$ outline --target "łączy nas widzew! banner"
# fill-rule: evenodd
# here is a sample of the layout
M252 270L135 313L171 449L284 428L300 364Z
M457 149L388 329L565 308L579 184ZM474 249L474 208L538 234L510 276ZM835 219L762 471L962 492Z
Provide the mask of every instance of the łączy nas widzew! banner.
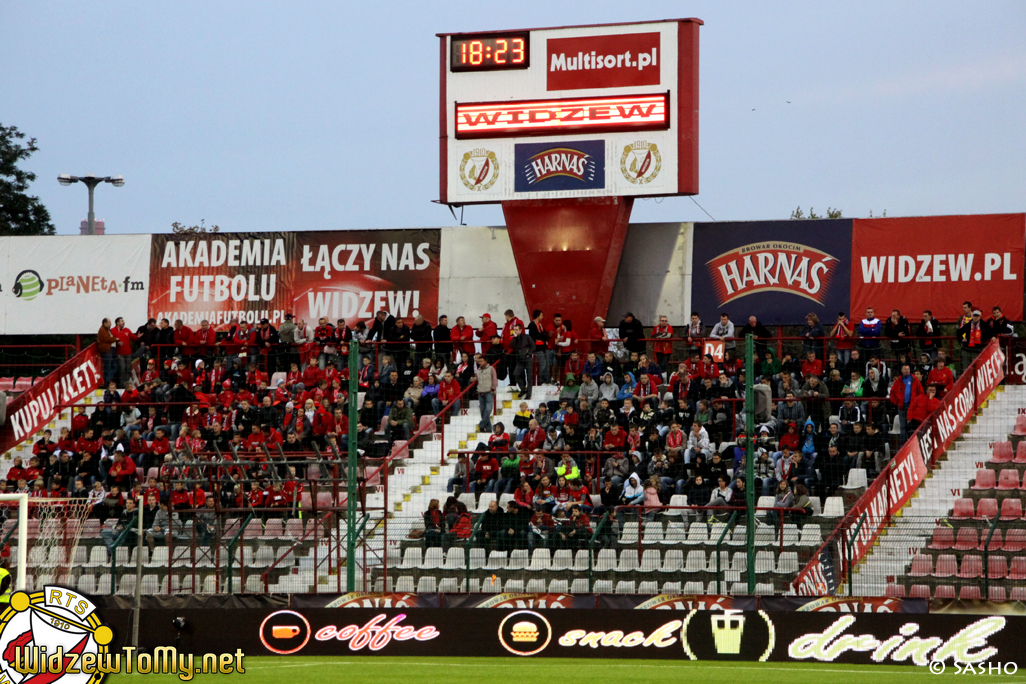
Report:
M431 320L437 317L439 276L440 230L386 230L378 231L348 231L241 233L192 236L154 236L151 257L149 316L179 320L192 327L207 319L215 327L227 326L233 319L254 323L265 317L274 325L280 325L287 313L314 325L320 317L369 320L379 309L409 320L420 314Z

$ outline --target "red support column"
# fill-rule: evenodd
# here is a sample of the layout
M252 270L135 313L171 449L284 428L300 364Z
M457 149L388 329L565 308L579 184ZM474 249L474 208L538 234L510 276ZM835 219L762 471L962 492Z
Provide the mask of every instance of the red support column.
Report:
M556 311L572 322L577 335L585 338L595 316L606 316L627 230L633 199L628 197L599 197L576 199L503 201L502 206L527 306L524 319L528 319L532 309L542 309L549 320Z

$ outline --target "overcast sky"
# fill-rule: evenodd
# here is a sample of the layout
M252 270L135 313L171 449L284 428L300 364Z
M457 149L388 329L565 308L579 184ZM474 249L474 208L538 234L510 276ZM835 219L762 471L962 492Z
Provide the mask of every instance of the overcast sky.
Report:
M1022 212L1026 207L1026 2L730 2L460 2L274 2L244 1L106 2L6 0L0 5L0 121L37 138L41 150L25 165L40 176L32 189L49 207L58 233L76 233L87 208L83 186L60 187L57 174L124 175L126 186L97 189L97 217L106 219L109 233L166 232L172 222L217 224L229 231L433 227L455 223L447 208L438 206L438 49L435 33L695 17L706 21L701 30L700 204L717 220L784 219L795 206L840 207L846 216ZM632 221L700 221L707 217L689 198L637 201ZM499 206L467 207L464 221L470 225L502 225Z

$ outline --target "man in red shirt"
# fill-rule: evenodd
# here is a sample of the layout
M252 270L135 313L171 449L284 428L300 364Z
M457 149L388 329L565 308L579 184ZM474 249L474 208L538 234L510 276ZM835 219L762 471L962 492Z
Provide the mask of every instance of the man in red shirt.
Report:
M492 321L489 313L485 313L481 317L482 322L480 327L477 331L478 337L482 344L487 344L494 335L498 334L498 329L496 324Z
M475 351L474 334L474 329L466 325L465 318L461 316L456 319L456 325L450 330L450 338L453 344L453 361L459 361L461 352L466 353L472 357Z
M529 422L528 430L523 439L517 447L518 452L532 452L541 449L544 444L546 437L545 431L541 428L536 420L533 417Z
M673 350L673 343L669 341L660 341L653 344L657 363L665 374L668 370L668 362ZM674 332L673 327L669 325L667 316L659 316L659 324L653 328L652 338L663 339L672 338Z
M475 465L475 470L474 481L470 483L472 491L477 494L479 500L481 492L494 492L500 470L499 461L490 453L480 455Z
M938 357L935 362L935 366L930 372L927 379L927 385L935 385L939 387L938 398L942 398L950 390L954 383L954 379L951 369L946 367L946 360L942 357Z
M447 371L444 376L443 380L439 384L437 397L432 399L432 404L433 412L437 415L441 410L458 396L462 391L458 380L455 380L452 371ZM461 407L461 401L457 400L451 411L451 415L458 415Z
M612 451L624 451L626 447L627 437L626 433L620 429L619 423L612 423L609 430L606 433L603 440L603 445L604 449Z
M131 342L138 341L138 336L126 327L123 317L118 317L115 322L115 327L110 332L115 337L117 369L118 387L124 387L131 374L132 351Z
M516 317L512 309L508 309L504 312L505 322L501 336L502 347L509 353L512 349L513 338L512 334L513 328L517 326L525 328L524 324L520 319Z
M641 373L639 380L635 386L633 394L639 399L639 407L647 404L655 408L658 404L659 399L658 386L647 373Z
M821 360L817 359L814 351L810 351L806 353L806 358L801 365L801 369L803 380L813 375L822 378L823 372L823 364Z

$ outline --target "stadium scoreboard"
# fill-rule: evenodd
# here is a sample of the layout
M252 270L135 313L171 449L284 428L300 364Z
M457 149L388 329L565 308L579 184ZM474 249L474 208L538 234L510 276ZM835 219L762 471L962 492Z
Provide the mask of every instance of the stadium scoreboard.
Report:
M651 22L452 34L440 34L440 202L447 204L491 203L530 199L566 199L583 197L692 195L698 192L698 29L702 22L697 19L677 19Z

